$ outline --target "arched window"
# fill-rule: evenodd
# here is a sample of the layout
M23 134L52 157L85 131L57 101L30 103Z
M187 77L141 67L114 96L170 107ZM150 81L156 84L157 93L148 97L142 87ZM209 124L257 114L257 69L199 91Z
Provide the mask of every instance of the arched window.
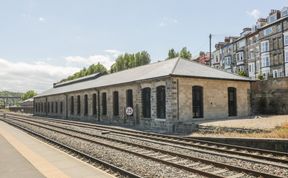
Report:
M60 105L60 112L62 115L63 111L63 102L61 100Z
M54 102L51 102L51 113L54 113Z
M48 101L47 108L48 113L50 113L50 101L49 103Z
M71 96L70 101L71 99L70 104L70 109L71 115L74 115L74 96Z
M97 106L96 102L97 104L97 99L96 94L93 94L93 98L92 96L93 100L92 106L93 110L93 115L96 115L97 113Z
M113 94L113 114L114 116L118 116L119 114L119 95L118 91L114 91Z
M102 93L102 115L107 115L107 99L106 96L107 98L106 93Z
M231 116L237 116L237 93L236 88L232 87L229 87L228 90L228 115Z
M165 86L159 86L156 88L157 102L157 118L166 118L166 97Z
M88 115L88 96L86 93L84 96L84 115Z
M151 99L150 101L151 95L151 88L147 87L148 88L143 88L142 91L142 113L144 118L151 118Z
M133 109L133 90L132 89L128 89L127 91L126 89L126 107L132 107Z
M81 113L81 102L80 95L78 95L77 98L77 114L80 115Z
M192 100L193 106L193 118L203 118L203 87L199 86L193 86L192 89L192 98L193 102Z
M58 102L55 102L55 113L58 113Z

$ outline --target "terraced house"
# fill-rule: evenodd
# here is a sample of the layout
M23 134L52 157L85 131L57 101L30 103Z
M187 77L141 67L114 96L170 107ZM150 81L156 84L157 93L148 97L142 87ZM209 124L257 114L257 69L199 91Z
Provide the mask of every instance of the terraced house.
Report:
M229 42L225 39L223 47L222 48L223 54L220 54L222 57L219 62L225 64L220 68L228 72L237 73L244 72L248 76L253 79L262 78L266 79L271 78L275 78L288 76L288 47L287 49L288 41L288 8L284 7L281 11L277 10L272 10L267 18L262 18L258 19L255 25L251 28L244 28L242 32L239 37L235 40ZM228 67L226 66L227 60L225 57L225 46L234 46L231 56L236 56L230 60L232 60L231 65ZM216 49L213 53L213 58L212 63L217 64L217 56L219 56L219 52L222 49L219 49L219 44L223 44L223 42L221 42L216 45ZM233 68L236 70L231 70Z
M190 127L193 122L198 119L208 119L247 116L250 112L250 79L219 70L194 62L179 58L172 59L143 66L106 75L94 74L90 76L67 82L55 84L54 87L35 97L34 101L35 107L35 115L63 118L63 119L86 120L93 122L97 122L121 124L133 125L141 128L145 128L163 130L170 132L181 130L185 127ZM134 111L132 115L128 116L125 111L127 107L132 107Z

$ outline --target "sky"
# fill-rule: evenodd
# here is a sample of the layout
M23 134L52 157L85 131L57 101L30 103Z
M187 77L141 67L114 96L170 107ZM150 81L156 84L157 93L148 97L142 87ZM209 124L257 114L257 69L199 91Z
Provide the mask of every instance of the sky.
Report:
M239 1L225 0L138 0L63 0L0 0L0 90L6 90L22 92L32 89L40 93L52 87L52 84L91 64L100 62L108 68L112 65L117 56L126 52L131 53L146 50L151 56L152 62L165 59L170 48L178 50L185 46L192 52L192 56L197 56L200 51L209 51L209 34L212 33L212 50L216 42L223 41L225 36L238 36L244 27L249 27L255 24L257 18L262 17L266 18L271 9L281 9L288 4L288 0L243 0Z

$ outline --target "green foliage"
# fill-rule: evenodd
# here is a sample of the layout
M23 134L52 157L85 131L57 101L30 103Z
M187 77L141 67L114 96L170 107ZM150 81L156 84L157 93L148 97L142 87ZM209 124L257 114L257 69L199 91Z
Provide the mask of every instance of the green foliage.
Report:
M22 93L16 92L4 91L0 91L0 96L16 97L20 97L24 94ZM21 99L9 99L7 100L6 101L6 105L7 103L13 105L18 105L20 100ZM4 106L4 99L0 99L0 108L3 108Z
M261 74L259 75L258 76L259 81L260 80L264 80L264 76Z
M104 66L98 62L95 66L95 64L90 65L87 69L85 67L81 70L78 72L77 72L65 79L61 80L61 82L72 80L82 77L96 73L106 74L108 73L106 68L104 67L106 66Z
M176 52L173 48L169 50L168 53L168 58L166 59L170 59L175 58L179 56L179 54L180 53Z
M246 72L241 70L241 71L238 72L238 75L246 77L247 76Z
M115 62L111 67L110 72L112 73L120 71L127 69L132 68L143 65L148 64L151 62L149 53L145 51L140 51L142 52L138 52L134 54L124 53L126 54L122 55L118 56Z
M33 97L37 95L37 94L34 90L30 90L28 91L21 96L21 98L23 101Z
M176 52L173 48L168 51L168 56L166 60L171 59L176 57L180 57L186 59L190 59L192 58L192 54L191 53L187 48L188 47L184 47L179 51L181 52Z
M192 55L190 51L186 49L188 48L184 47L185 48L182 48L179 55L181 55L179 56L185 59L191 59L192 57Z

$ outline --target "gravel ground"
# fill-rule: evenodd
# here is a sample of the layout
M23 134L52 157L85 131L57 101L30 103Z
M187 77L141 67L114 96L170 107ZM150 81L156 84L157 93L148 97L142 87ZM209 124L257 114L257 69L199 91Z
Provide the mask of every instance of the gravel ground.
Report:
M185 171L153 161L142 158L137 156L106 147L77 139L65 136L65 135L46 130L41 128L26 124L20 123L22 125L37 132L47 136L62 143L66 144L74 148L76 148L97 158L101 159L130 171L147 178L156 177L170 178L183 177L188 177L194 174L190 173L192 172ZM204 176L197 175L196 177L200 178Z
M272 129L283 124L288 122L288 115L276 115L274 116L256 116L238 119L231 119L216 121L210 121L205 123L205 121L202 122L201 125L208 126L229 127L240 128L244 128L263 129Z
M177 148L170 146L140 141L136 139L125 137L123 135L107 134L106 137L112 138L120 140L138 144L148 146L165 150L169 151L178 152L183 154L211 160L215 160L215 161L224 163L249 169L256 170L260 170L263 172L272 174L277 175L285 176L288 177L288 170L286 169L281 168L264 164L252 163L250 162L237 159L232 159L227 157L219 156L208 154L201 153L185 149ZM85 129L85 133L86 132L97 134L101 134L102 133L94 129ZM82 129L78 127L72 126L65 126L68 128L78 129L82 131L83 131L83 127ZM98 139L93 137L95 140L104 142L103 141L103 139ZM116 144L112 142L106 141L105 142L113 144ZM120 143L119 146L121 145Z

